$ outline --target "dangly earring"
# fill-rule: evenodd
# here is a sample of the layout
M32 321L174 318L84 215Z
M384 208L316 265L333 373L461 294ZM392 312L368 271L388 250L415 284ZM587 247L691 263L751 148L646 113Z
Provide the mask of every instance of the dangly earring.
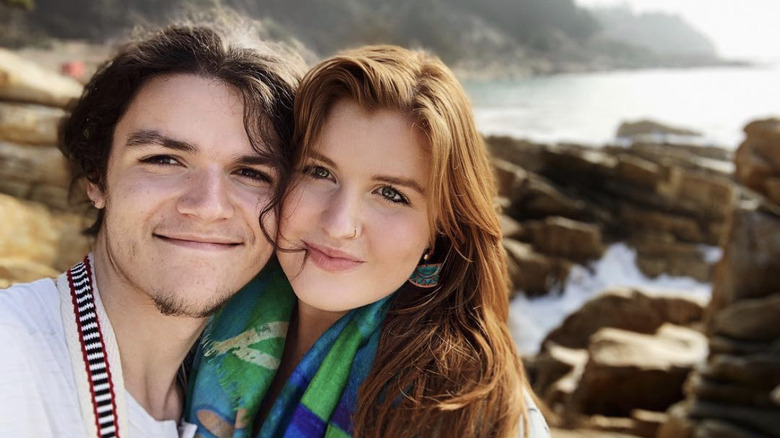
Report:
M408 280L408 281L416 286L423 288L429 288L437 286L439 281L439 277L443 264L443 263L428 264L428 261L432 253L427 251L423 257L422 262L415 269Z

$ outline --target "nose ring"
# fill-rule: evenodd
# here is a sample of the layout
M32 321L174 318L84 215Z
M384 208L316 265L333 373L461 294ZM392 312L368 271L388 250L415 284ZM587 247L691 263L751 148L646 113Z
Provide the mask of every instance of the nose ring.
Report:
M357 228L355 225L354 229L353 234L350 238L351 239L355 239L357 236Z

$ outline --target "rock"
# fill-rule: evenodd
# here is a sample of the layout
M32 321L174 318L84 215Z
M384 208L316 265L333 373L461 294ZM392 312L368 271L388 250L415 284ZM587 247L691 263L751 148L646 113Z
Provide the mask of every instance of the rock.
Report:
M686 325L701 320L704 310L703 303L687 297L659 296L650 296L636 289L616 288L604 292L587 302L577 311L568 316L560 326L549 333L543 342L543 350L549 342L570 348L587 348L591 336L601 328L608 327L648 334L654 333L666 322L679 325Z
M738 406L739 405L695 401L690 406L690 416L695 419L700 419L708 421L717 421L732 431L744 430L751 431L759 436L776 437L780 436L780 411L776 408L757 408ZM751 436L749 435L710 435L714 436Z
M707 256L698 245L665 241L661 239L651 239L645 238L630 241L631 246L637 250L637 267L646 275L653 278L665 274L675 276L684 276L693 278L701 282L711 282L713 265L707 260Z
M757 354L743 357L724 355L716 355L711 357L705 366L701 369L699 375L721 383L735 383L752 388L762 389L767 395L776 385L780 385L780 356L768 354Z
M763 407L771 407L773 404L768 390L732 383L726 383L713 379L705 377L701 372L691 376L686 384L687 393L695 393L698 400L717 402L732 403L737 405Z
M780 385L773 390L771 394L771 398L774 404L778 407L780 407Z
M521 236L524 234L524 229L521 224L510 217L502 214L499 218L499 221L503 237L517 240Z
M56 72L44 69L35 63L20 57L6 49L0 49L0 100L19 102L35 103L50 106L65 108L71 100L80 97L83 86L73 79L63 76Z
M739 300L765 296L772 291L780 291L780 254L780 220L773 215L761 212L759 205L751 202L740 202L735 209L723 248L723 257L716 265L713 276L713 291L711 303L708 310L709 319L722 309Z
M551 291L559 290L565 282L571 268L571 263L565 260L549 257L536 253L531 246L511 239L503 239L503 245L508 255L508 268L513 287L521 290L529 296L543 295Z
M648 210L635 203L623 202L619 204L618 219L622 222L624 227L637 230L670 233L681 241L693 243L705 243L715 245L719 243L720 235L713 235L709 229L704 229L696 219L682 215L665 213L660 211Z
M512 163L530 172L538 173L542 167L542 152L547 145L532 142L527 140L523 140L505 136L491 136L486 138L486 142L492 157Z
M541 218L549 216L561 216L575 218L585 216L588 206L581 200L567 196L541 177L534 175L529 175L529 177L513 188L509 198L511 204L506 213L515 219L520 220L531 218Z
M90 245L89 239L81 235L81 231L87 224L87 218L71 213L52 213L42 204L20 200L0 193L0 215L3 219L3 225L0 229L0 257L32 262L62 271L81 259L89 251Z
M528 173L519 166L508 161L497 159L493 159L492 162L494 174L496 180L496 184L499 196L510 197L517 186L524 184L528 177Z
M588 414L601 414L615 416L628 416L633 409L664 411L674 403L683 399L682 385L691 369L706 358L706 338L702 334L687 328L665 324L653 335L641 334L618 329L604 328L592 336L588 351L590 356L579 385L572 397L572 404L581 412Z
M769 177L764 180L764 189L763 193L774 203L780 204L780 177Z
M696 438L767 438L765 435L759 434L743 428L738 427L731 423L715 420L708 419L703 421L698 425L696 433Z
M542 154L544 161L543 175L550 177L554 181L565 181L571 184L582 183L588 186L599 187L606 177L614 176L618 163L618 159L612 155L600 150L576 145L566 145L560 144L545 148Z
M711 329L713 333L735 339L751 341L770 341L780 338L780 291L764 298L741 300L714 314L711 323Z
M551 430L551 437L554 438L637 438L633 435L606 431L583 429L570 430L557 428L552 427Z
M623 122L619 127L616 134L616 138L624 138L631 139L635 138L660 137L662 138L669 135L680 136L701 136L701 133L689 129L671 126L652 120L639 120L634 122Z
M66 112L61 109L35 105L0 102L0 140L25 144L56 145L58 124Z
M638 157L626 154L617 155L618 161L616 168L616 179L633 187L636 187L650 191L655 191L656 187L663 179L663 175L660 166L648 160Z
M601 231L597 225L579 222L560 217L549 217L542 221L530 221L524 223L525 233L529 238L535 250L545 255L563 258L579 262L600 258L605 250L601 240Z
M48 266L22 259L1 257L0 260L0 278L7 281L8 285L5 286L0 285L0 288L5 288L10 284L19 283L28 283L45 277L54 278L58 276L61 272Z
M634 422L634 429L632 433L638 436L649 438L656 438L661 427L664 424L668 421L668 415L662 412L656 412L636 409L631 412L631 417Z
M710 348L710 353L713 355L720 354L737 355L737 356L758 354L763 352L780 355L780 338L770 342L740 341L715 334L710 334L710 338L709 342Z
M567 394L573 393L580 378L588 357L587 351L583 349L571 349L553 344L549 344L545 351L536 357L536 374L533 384L534 391L550 406L554 408L556 404L564 403Z
M42 148L25 146L0 141L0 179L5 180L17 181L25 183L46 183L66 188L70 182L70 178L66 160L58 149L51 147Z
M687 417L687 402L683 401L672 405L667 411L666 422L659 427L656 438L693 438L695 424Z
M639 436L634 433L636 429L636 425L633 419L621 417L611 417L600 415L592 415L585 424L588 428L602 431L611 432L634 436Z

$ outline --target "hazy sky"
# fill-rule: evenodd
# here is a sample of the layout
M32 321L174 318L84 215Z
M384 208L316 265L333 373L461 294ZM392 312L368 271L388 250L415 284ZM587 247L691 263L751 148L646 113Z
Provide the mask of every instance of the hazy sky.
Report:
M678 14L700 31L711 38L721 56L728 58L767 60L780 60L780 4L780 0L574 0L581 6L596 6L620 4L627 4L635 11L641 12L650 11L660 11Z

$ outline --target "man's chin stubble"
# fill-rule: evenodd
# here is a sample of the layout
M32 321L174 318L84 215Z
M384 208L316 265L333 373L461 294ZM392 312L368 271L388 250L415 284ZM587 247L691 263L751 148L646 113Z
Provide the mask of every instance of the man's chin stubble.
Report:
M160 292L153 294L152 298L158 311L165 316L200 318L204 318L212 316L217 311L232 297L233 293L226 293L220 290L219 293L215 292L214 296L218 297L216 300L197 306L187 303L181 298L170 293Z

